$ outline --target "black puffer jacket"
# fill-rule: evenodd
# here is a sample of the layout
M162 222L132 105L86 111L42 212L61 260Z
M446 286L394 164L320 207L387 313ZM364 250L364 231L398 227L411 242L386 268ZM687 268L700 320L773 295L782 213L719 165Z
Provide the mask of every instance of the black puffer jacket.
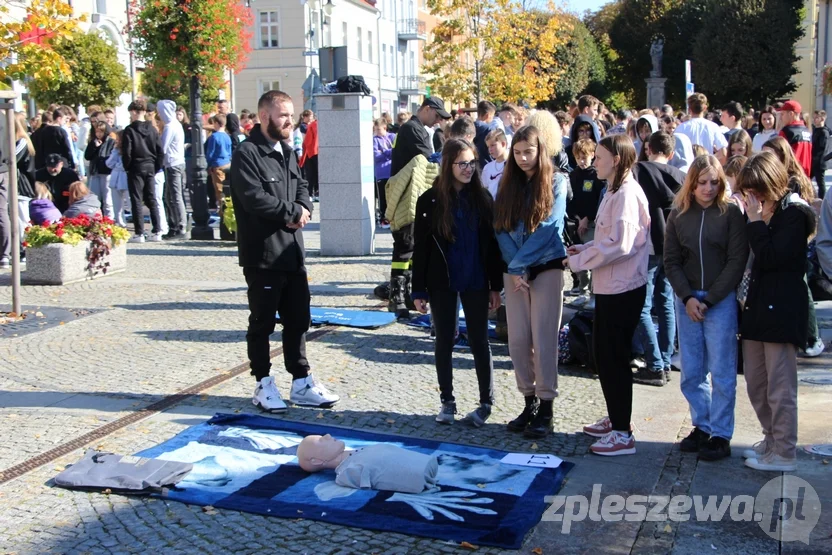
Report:
M747 223L747 232L751 249L754 255L748 294L742 316L741 331L742 339L773 343L790 343L806 349L808 332L808 288L805 278L807 263L807 239L816 229L817 217L810 207L789 193L779 204L768 225L762 221Z
M147 172L158 173L162 168L164 156L159 135L150 121L134 121L124 130L122 138L122 160L126 172Z

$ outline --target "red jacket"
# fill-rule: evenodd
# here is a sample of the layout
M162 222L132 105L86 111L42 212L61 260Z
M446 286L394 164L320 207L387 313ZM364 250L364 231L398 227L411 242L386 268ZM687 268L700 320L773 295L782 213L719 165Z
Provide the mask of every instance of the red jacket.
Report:
M306 161L310 158L318 155L319 151L318 150L319 145L318 140L318 120L314 120L313 122L309 123L307 129L302 146L302 157L299 163L302 168Z
M779 134L788 141L792 148L798 162L803 169L807 177L811 175L812 149L812 132L802 123L796 122L784 127Z

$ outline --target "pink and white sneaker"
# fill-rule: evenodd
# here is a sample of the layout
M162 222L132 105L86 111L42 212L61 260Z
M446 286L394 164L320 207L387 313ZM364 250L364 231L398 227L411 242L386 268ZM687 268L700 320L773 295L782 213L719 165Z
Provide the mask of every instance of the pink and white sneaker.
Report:
M590 450L595 454L605 456L632 455L636 453L634 435L617 431L612 431L591 445Z
M608 416L605 416L593 424L589 425L583 427L583 433L593 437L601 438L613 431L611 422ZM631 433L635 430L631 421L630 428Z
M593 424L589 425L583 427L583 432L588 435L595 437L602 438L612 431L612 427L611 422L608 416L605 416Z

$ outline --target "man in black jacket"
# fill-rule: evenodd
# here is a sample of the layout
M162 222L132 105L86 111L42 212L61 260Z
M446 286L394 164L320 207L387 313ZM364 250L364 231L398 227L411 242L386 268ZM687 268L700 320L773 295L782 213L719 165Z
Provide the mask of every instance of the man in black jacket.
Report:
M391 159L391 177L395 175L419 154L429 159L433 151L427 127L431 127L441 119L450 119L450 114L445 111L443 100L437 97L426 98L416 115L402 125L395 139ZM409 224L392 233L394 241L391 268L391 275L388 310L401 318L408 318L410 308L415 309L410 298L411 262L414 247L413 224Z
M652 134L647 142L648 161L636 163L632 173L646 194L651 221L651 239L653 248L649 257L647 293L639 324L636 330L634 341L644 349L646 367L638 370L633 376L634 382L647 385L664 386L670 376L670 360L675 348L676 328L673 291L664 271L663 262L665 223L676 194L684 182L685 177L680 170L668 164L675 152L675 139L673 135L660 131ZM659 326L658 337L653 326L651 313L655 302Z
M305 266L302 228L310 222L313 205L309 196L307 181L302 177L296 154L286 142L292 135L294 111L291 97L280 91L273 90L262 95L257 106L261 123L252 128L248 140L241 143L232 156L231 167L231 194L236 216L239 259L248 286L249 324L246 337L252 375L256 376L257 384L252 403L267 412L284 412L287 408L270 374L269 337L274 331L278 311L283 325L282 339L285 368L293 377L290 399L294 404L327 408L332 406L340 399L313 379L307 359L305 335L310 325L310 294Z
M60 155L54 153L47 156L45 163L46 167L37 170L35 174L35 181L43 183L49 188L55 207L62 213L66 211L69 206L69 189L70 185L80 180L78 174L67 166L67 161L63 159Z
M159 136L151 122L146 121L147 105L145 100L139 99L132 102L128 108L131 118L131 123L123 132L121 150L123 166L128 176L128 188L130 195L132 216L135 235L129 242L145 242L144 230L143 203L148 206L152 225L151 234L146 240L153 242L162 242L162 237L155 191L155 176L162 168L164 155Z

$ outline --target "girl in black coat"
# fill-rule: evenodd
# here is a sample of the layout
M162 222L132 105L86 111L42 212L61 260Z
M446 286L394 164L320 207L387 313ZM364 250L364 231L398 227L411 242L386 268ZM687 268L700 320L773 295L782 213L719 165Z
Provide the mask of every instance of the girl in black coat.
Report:
M436 334L435 355L442 407L436 418L437 423L453 424L456 407L453 391L452 357L459 297L465 314L469 345L474 358L480 396L479 407L466 416L465 421L476 427L483 425L490 415L493 402L493 367L488 335L488 312L500 306L503 265L494 233L491 196L481 183L477 169L476 148L465 139L451 139L446 142L442 151L442 170L431 188L417 200L414 234L415 243L412 271L412 297L417 310L424 314L430 304Z
M748 394L763 429L764 439L744 454L747 466L760 470L790 472L795 470L797 431L797 349L806 348L808 332L808 289L805 279L807 240L815 232L816 216L807 203L789 189L789 178L785 168L772 152L763 152L752 157L738 176L737 183L748 199L747 212L748 219L747 230L752 256L746 296L741 283L739 298L743 307L741 328L742 348Z

